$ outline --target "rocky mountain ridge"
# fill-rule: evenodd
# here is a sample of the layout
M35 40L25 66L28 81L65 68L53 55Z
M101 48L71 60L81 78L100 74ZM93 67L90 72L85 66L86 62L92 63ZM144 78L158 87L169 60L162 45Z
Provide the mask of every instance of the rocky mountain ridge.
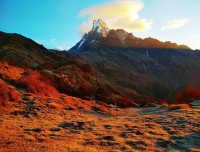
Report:
M188 46L184 45L178 45L175 43L169 41L163 42L156 39L150 37L144 39L136 37L132 34L122 29L113 30L115 29L109 29L105 22L103 20L99 19L98 20L94 20L92 30L84 35L80 41L73 47L68 51L74 52L78 52L103 48L105 47L130 48L147 48L145 49L154 48L172 49L189 50L191 49Z

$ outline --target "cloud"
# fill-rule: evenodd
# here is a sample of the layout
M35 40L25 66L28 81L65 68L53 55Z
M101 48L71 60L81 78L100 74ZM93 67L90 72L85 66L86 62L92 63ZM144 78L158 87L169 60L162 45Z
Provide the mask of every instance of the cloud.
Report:
M82 35L88 32L92 29L93 22L91 21L87 21L89 22L83 22L79 27L79 31L81 35Z
M92 21L99 18L103 19L110 29L111 28L117 29L121 28L126 30L130 32L141 31L145 31L151 29L152 24L152 20L142 19L141 19L139 15L139 11L143 8L143 3L139 0L115 0L115 1L98 5L96 5L86 8L79 13L79 17L87 18L87 20L82 23L79 29L81 33L85 33L92 29Z
M189 21L188 19L175 19L177 20L172 20L167 22L161 29L161 30L172 29L176 29L181 27L190 22Z
M193 50L197 49L200 50L200 42L198 41L194 41L194 39L191 43L190 41L190 45Z
M56 49L60 50L64 50L66 49L62 46L57 46Z
M53 38L49 40L52 42L55 42L57 40Z
M200 35L192 35L191 38L196 39L200 39Z

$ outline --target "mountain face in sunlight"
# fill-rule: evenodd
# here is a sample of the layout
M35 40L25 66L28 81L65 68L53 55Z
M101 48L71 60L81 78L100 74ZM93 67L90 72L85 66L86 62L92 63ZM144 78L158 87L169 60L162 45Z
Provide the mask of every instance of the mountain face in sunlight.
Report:
M93 27L91 31L85 34L81 40L73 47L68 52L76 52L86 61L95 67L96 71L105 78L117 86L123 88L118 90L126 89L129 95L130 95L133 90L139 94L151 96L158 99L162 99L170 101L174 98L176 93L189 85L193 85L200 88L200 83L199 79L200 75L200 66L196 66L200 64L200 51L194 51L185 45L177 45L176 43L168 42L164 42L151 38L147 38L143 39L135 37L132 33L129 33L122 29L114 30L108 28L102 20L99 20L95 25L97 30ZM97 24L99 22L104 23L105 29L100 31L101 24Z
M183 45L178 45L169 41L165 42L162 42L156 39L152 38L147 38L143 39L136 37L131 33L129 33L122 29L116 29L118 30L110 29L108 28L103 20L99 19L93 22L93 27L91 31L85 34L81 40L73 47L68 51L77 51L79 52L89 50L99 49L107 47L120 48L145 48L148 50L149 48L166 49L173 49L186 50L190 50L189 46Z

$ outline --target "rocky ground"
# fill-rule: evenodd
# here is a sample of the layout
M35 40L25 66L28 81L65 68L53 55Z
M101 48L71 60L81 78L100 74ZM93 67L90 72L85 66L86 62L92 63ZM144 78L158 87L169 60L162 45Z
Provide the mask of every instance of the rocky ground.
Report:
M138 151L159 152L164 151L169 152L173 151L190 152L196 152L200 151L200 109L198 105L191 107L181 108L177 106L171 107L167 107L155 105L150 105L144 108L136 108L120 109L113 106L108 106L92 101L87 101L72 97L63 95L58 99L38 97L24 92L23 97L23 102L14 104L14 107L5 109L1 109L0 118L0 151L5 152L34 152L49 151L47 152L84 151L90 152L97 151Z

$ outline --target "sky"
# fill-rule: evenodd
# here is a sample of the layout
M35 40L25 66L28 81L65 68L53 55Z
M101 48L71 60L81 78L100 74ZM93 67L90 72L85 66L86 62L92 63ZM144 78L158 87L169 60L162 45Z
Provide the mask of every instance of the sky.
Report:
M152 37L164 41L171 41L180 44L185 44L194 49L200 49L200 19L199 12L200 0L75 0L0 0L0 31L11 33L17 33L29 38L50 49L68 50L80 40L84 33L91 30L93 20L100 18L106 23L109 28L114 29L124 29L136 36L141 38Z

